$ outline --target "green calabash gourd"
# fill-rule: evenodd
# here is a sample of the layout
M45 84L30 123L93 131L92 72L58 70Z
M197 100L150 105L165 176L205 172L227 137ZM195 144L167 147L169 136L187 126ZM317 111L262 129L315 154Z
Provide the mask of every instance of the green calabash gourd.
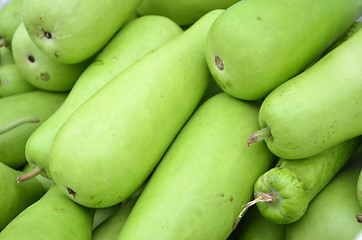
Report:
M21 73L17 65L13 63L14 64L8 64L0 66L0 97L4 97L26 92L33 91L37 90L37 88L27 82Z
M0 11L0 45L4 45L6 46L11 45L12 39L15 32L18 26L21 24L22 20L22 9L24 1L25 0L10 0Z
M210 76L205 60L204 51L206 36L212 23L223 10L215 10L205 15L186 31L172 40L146 55L118 75L93 95L76 110L66 121L57 133L50 152L49 167L53 179L66 195L78 203L88 207L107 207L118 203L129 197L149 176L175 137L197 106L206 90Z
M260 109L259 122L261 130L252 134L249 140L249 145L264 139L271 151L280 158L295 159L309 157L319 153L339 143L362 134L362 127L361 122L362 110L361 106L362 102L362 54L362 31L357 31L353 36L331 51L307 70L281 85L270 93L263 102Z
M120 203L109 207L103 208L99 208L95 209L95 212L92 227L93 231L95 229L110 217L119 209L122 204L122 202Z
M199 107L179 133L150 178L134 207L119 236L118 240L139 239L161 239L165 240L184 239L212 240L225 239L231 234L235 220L242 208L252 197L254 183L258 176L269 169L275 158L270 152L265 145L252 150L238 140L248 138L248 130L257 128L258 104L246 102L233 98L223 92L212 97Z
M18 168L23 166L27 163L25 155L25 146L27 141L30 136L41 124L45 120L56 111L56 110L64 101L67 95L66 93L55 93L38 90L18 94L2 98L0 98L0 126L7 125L17 120L29 117L38 119L38 122L27 124L23 124L0 135L0 162L1 162L13 168Z
M268 220L263 216L260 213L257 208L250 208L245 214L241 220L235 231L231 234L227 240L262 240L266 239L271 240L285 240L286 230L287 224L277 224L272 222Z
M117 205L118 207L116 211L108 218L94 229L92 233L92 240L117 240L117 239L125 224L131 212L141 193L144 187L145 186L141 186L133 195L121 203Z
M141 0L111 0L102 2L95 0L55 0L51 1L35 0L25 0L23 7L23 21L26 29L30 37L39 48L50 57L60 62L69 64L73 63L82 62L98 52L112 37L122 26L127 20L130 15L135 11Z
M362 13L362 6L360 0L322 0L318 1L310 0L305 1L295 0L286 1L280 0L243 0L228 8L213 24L208 35L206 47L206 59L211 72L215 79L223 90L234 97L246 100L259 100L264 98L276 87L302 71L342 34L349 28Z
M211 0L200 0L196 1L192 0L175 1L161 0L143 0L137 9L137 13L142 16L147 15L158 15L165 16L171 19L181 26L187 26L191 25L195 22L201 17L208 12L212 10L219 9L225 9L239 1L237 0L227 0L223 1Z
M38 48L29 36L25 28L23 23L21 23L14 34L12 45L12 51L15 62L24 78L32 85L40 89L50 91L69 91L73 86L78 78L89 63L89 61L85 61L77 64L65 64L58 62L51 58Z
M163 44L182 33L182 29L175 23L166 17L158 16L146 16L135 19L121 29L95 58L93 62L87 67L78 79L64 102L55 113L51 116L34 132L26 143L25 152L28 162L33 166L35 174L40 173L44 176L51 178L49 170L49 156L51 147L58 131L71 114L89 98L122 71L147 53Z
M304 214L307 210L309 205L317 195L347 163L355 153L361 142L361 138L354 138L338 144L316 155L304 159L292 160L280 159L277 165L259 177L255 183L254 189L255 195L257 200L266 195L270 197L265 201L256 202L256 204L261 214L267 219L278 224L289 224L298 221Z
M359 169L349 169L347 168L340 172L336 176L316 197L311 203L303 217L296 222L287 225L286 236L287 240L311 239L326 240L341 240L346 239L357 240L359 234L362 234L362 226L356 219L356 213L362 211L362 209L359 205L356 195L356 184L358 177Z
M24 210L5 227L0 234L0 239L2 240L25 239L23 240L45 239L62 240L66 239L73 240L87 240L91 239L92 227L92 222L94 213L94 209L89 209L81 206L64 196L56 185L52 185L43 197Z
M9 64L15 63L12 53L11 49L5 46L1 46L3 47L0 47L0 66L4 65Z
M0 162L0 223L0 231L12 220L21 212L30 205L35 202L42 197L46 190L40 182L36 179L32 179L27 182L22 184L18 184L16 180L17 176L24 173L24 172L11 168Z

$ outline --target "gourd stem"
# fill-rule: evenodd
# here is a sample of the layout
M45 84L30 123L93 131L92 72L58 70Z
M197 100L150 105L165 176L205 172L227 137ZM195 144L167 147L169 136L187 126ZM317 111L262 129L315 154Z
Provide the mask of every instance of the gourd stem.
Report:
M250 137L248 141L248 147L250 147L252 143L258 142L263 140L269 137L271 137L271 132L269 127L266 127L253 133Z
M259 202L266 202L268 203L273 201L272 195L271 194L259 193L254 193L259 197L251 201L244 205L242 210L236 220L233 226L234 231L235 230L243 215L248 208L254 205Z
M38 165L29 172L23 175L18 176L17 178L17 182L20 183L33 178L40 174L42 171L41 169Z
M6 133L7 132L11 130L16 127L26 123L36 123L40 122L40 119L33 117L22 117L2 126L0 126L0 134Z

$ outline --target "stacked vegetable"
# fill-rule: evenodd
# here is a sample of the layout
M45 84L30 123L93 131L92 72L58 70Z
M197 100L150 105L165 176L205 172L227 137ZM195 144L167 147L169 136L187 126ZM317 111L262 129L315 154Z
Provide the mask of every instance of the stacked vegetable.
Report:
M362 39L361 23L356 21L362 14L361 0L314 0L183 1L179 3L159 0L87 1L69 1L12 0L0 12L0 149L1 193L0 240L13 239L216 239L358 239L362 232L362 174L361 170L362 100Z

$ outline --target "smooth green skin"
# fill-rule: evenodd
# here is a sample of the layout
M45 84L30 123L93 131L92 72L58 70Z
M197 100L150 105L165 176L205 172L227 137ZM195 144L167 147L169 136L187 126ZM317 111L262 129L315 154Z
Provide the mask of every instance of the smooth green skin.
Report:
M229 7L239 0L226 0L222 1L214 0L200 0L196 1L192 0L177 1L159 0L143 0L137 9L137 13L141 16L148 15L158 15L165 16L171 19L181 26L187 26L191 25L195 22L206 13L215 9L225 9Z
M266 240L264 239L273 240L285 240L286 226L285 224L277 224L272 222L268 220L260 214L257 208L250 208L248 210L235 230L228 238L227 240Z
M12 39L15 32L18 26L21 24L22 20L22 9L24 1L25 0L12 0L6 4L0 11L0 38L4 38L7 42L8 45L11 45Z
M32 85L40 89L50 91L66 91L70 90L89 63L89 61L85 61L81 63L73 64L65 64L58 62L51 58L39 49L30 38L23 24L20 24L14 35L12 43L12 49L14 60L24 78Z
M155 50L146 55L122 72L78 108L66 121L56 135L50 152L49 163L49 169L54 180L66 195L78 203L85 206L98 208L112 206L129 197L149 176L179 131L195 109L206 90L210 75L204 57L204 48L207 33L212 23L223 10L217 10L209 13L182 34ZM71 189L76 194L69 194L67 188Z
M26 240L41 239L48 239L61 240L68 239L87 240L91 239L92 227L92 222L94 214L94 209L85 208L75 203L68 198L64 196L56 185L52 185L52 186L43 197L23 211L4 228L0 234L0 239L5 240L22 239Z
M360 106L362 102L362 59L362 31L358 31L349 39L326 55L306 71L286 82L270 93L261 106L259 118L260 128L270 127L272 137L264 139L270 150L280 158L295 159L303 158L315 155L339 143L362 134L362 127L361 122L362 110Z
M304 1L294 0L289 1L275 0L243 0L228 8L215 22L211 28L207 39L206 50L206 59L211 72L217 82L224 91L234 97L246 100L259 100L264 98L276 87L299 73L341 35L345 32L362 13L362 5L360 0L323 0L319 1L309 0ZM223 63L223 68L219 68L215 61L216 56L220 58Z
M62 125L75 110L91 96L105 85L126 68L150 51L157 48L182 33L181 28L175 23L167 18L159 16L146 16L135 19L119 31L98 55L95 59L84 71L75 84L64 102L57 111L38 128L32 135L27 142L25 151L28 162L34 166L39 164L45 171L41 174L50 178L52 177L48 170L49 166L49 158L50 150L56 134Z
M0 162L0 213L1 211L0 220L0 231L22 211L30 205L39 199L46 191L42 184L36 179L32 179L24 183L18 184L16 179L18 175L22 174L25 172L13 169Z
M354 138L336 145L318 154L308 158L293 160L280 159L277 165L259 177L254 186L254 192L257 193L271 194L273 199L272 203L264 202L260 202L256 204L260 212L264 217L273 222L279 224L289 224L297 221L303 216L310 203L314 198L333 178L342 168L355 153L361 142L361 138Z
M8 47L4 46L0 47L0 66L4 65L9 64L15 63L12 53L12 52Z
M0 66L0 97L5 97L21 93L23 93L36 90L36 88L25 80L16 64L12 63L14 64L8 64Z
M241 143L240 139L248 138L248 131L258 127L255 121L258 117L258 106L253 103L240 101L224 93L220 93L212 97L198 108L181 131L155 170L132 211L119 236L118 240L136 239L140 240L147 239L199 239L226 239L232 231L234 223L244 204L252 198L254 183L258 176L269 169L275 159L265 145L261 145L254 149L248 148L246 144Z
M116 211L107 219L103 222L96 228L93 231L92 236L92 240L117 240L118 237L123 228L123 227L129 216L137 200L138 200L139 194L135 196L132 196L128 199L121 203Z
M54 113L59 106L63 103L67 95L66 93L55 93L38 90L14 95L2 98L0 98L0 123L1 126L23 117L35 117L41 120L39 123L32 123L24 124L15 128L10 131L0 135L0 162L1 162L13 168L18 168L24 166L27 162L25 155L25 148L26 142L30 136L50 115Z
M337 174L335 178L321 191L311 203L305 215L298 221L287 226L286 235L287 240L309 239L328 240L334 239L338 240L349 239L357 239L356 236L361 233L362 225L356 221L356 213L361 212L362 210L358 203L356 195L356 183L359 171L358 169L345 169L345 170Z
M96 228L109 218L109 217L113 215L117 209L119 209L122 203L120 203L109 207L103 208L99 208L95 209L95 213L93 221L92 229L94 230Z
M112 0L101 2L94 0L56 0L52 1L34 0L25 0L23 8L23 21L28 33L36 45L50 57L60 62L71 64L84 61L101 50L112 37L136 10L142 0ZM45 37L44 31L52 34L51 39Z
M44 189L49 190L52 185L53 185L53 181L40 175L36 176L35 179L36 179L43 185ZM30 172L34 169L33 168L30 164L26 164L22 169L23 172L26 173ZM20 184L24 184L22 183L24 182L20 183Z
M360 172L357 184L357 196L360 207L362 208L362 169L361 172Z

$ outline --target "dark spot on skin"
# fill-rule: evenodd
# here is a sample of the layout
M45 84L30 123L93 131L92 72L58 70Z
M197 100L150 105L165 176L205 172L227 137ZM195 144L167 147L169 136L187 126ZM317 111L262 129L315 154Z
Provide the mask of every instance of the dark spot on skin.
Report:
M257 20L259 20L260 22L261 18L260 16L259 16L257 16Z
M223 62L221 58L219 56L215 56L215 63L218 68L218 69L222 71L224 68Z
M357 214L356 217L358 222L361 223L362 223L362 214Z
M32 63L34 63L35 62L35 58L31 55L28 56L28 61Z
M44 72L40 74L40 79L44 81L49 81L50 79L50 75L48 73Z
M59 56L57 52L54 52L54 55L57 59Z
M233 196L229 196L231 197L229 199L231 203L233 200Z
M68 193L74 197L75 200L76 194L71 188L67 187L67 189Z
M225 196L224 193L221 193L220 196L223 197Z
M51 33L46 31L44 31L44 36L48 39L52 39L53 37Z

